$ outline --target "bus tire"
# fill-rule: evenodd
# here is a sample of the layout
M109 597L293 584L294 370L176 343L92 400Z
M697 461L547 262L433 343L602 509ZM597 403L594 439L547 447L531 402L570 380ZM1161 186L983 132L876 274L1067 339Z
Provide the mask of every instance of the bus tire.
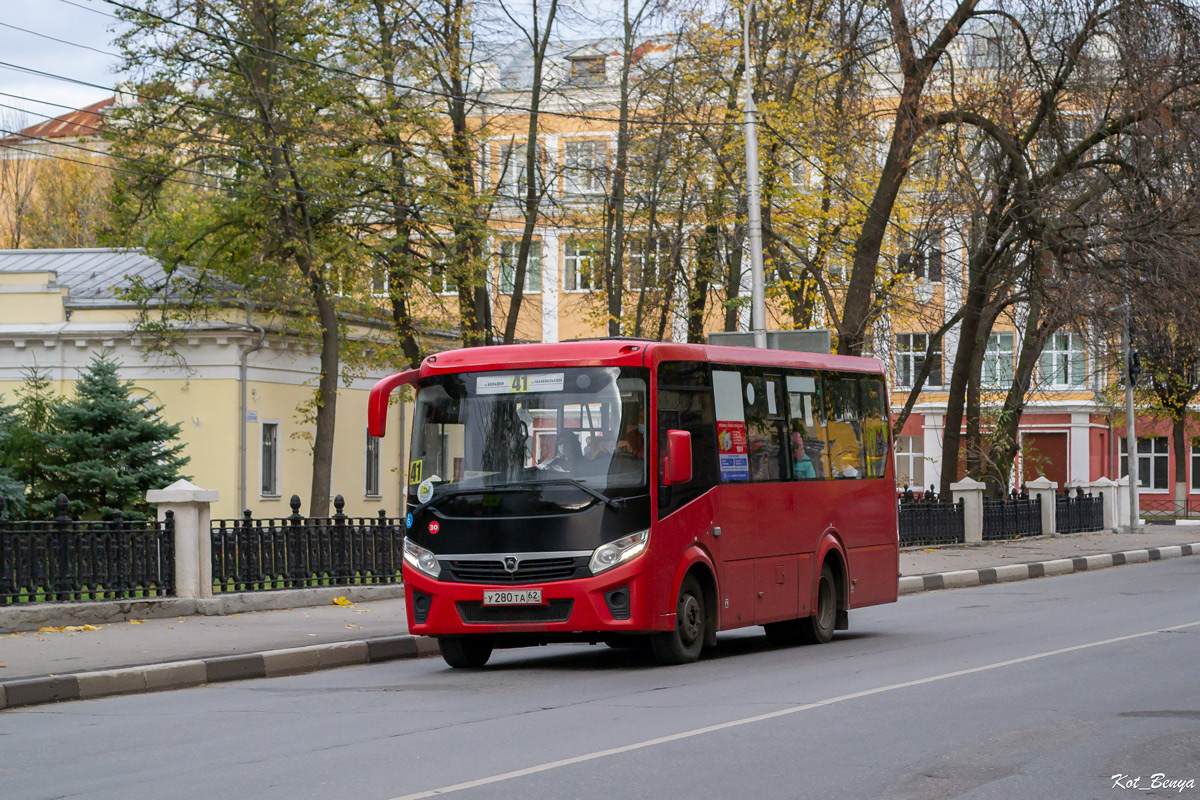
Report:
M803 620L802 638L805 643L816 644L828 643L832 639L838 614L838 586L832 569L827 562L822 567L817 594L817 601L813 615Z
M486 635L475 634L455 637L438 637L439 648L446 663L453 668L481 668L487 663L493 650L493 641L491 637Z
M677 601L675 625L672 631L651 635L650 642L656 661L663 665L674 665L695 662L699 657L705 641L707 620L703 592L696 578L689 574L683 580Z

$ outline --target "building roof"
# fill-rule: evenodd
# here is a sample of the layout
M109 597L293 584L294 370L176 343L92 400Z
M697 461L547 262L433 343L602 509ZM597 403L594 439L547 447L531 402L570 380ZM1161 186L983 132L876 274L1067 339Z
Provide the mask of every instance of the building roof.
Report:
M45 139L56 140L83 137L94 137L106 127L104 110L116 104L116 97L110 97L80 109L68 112L60 116L36 124L23 129L15 135L3 138L0 142L9 144L24 141Z
M68 289L67 304L81 304L121 302L119 291L133 286L136 280L154 287L161 287L166 281L166 273L161 264L141 250L113 248L78 248L74 249L38 249L0 250L0 274L49 272L55 274L55 283Z

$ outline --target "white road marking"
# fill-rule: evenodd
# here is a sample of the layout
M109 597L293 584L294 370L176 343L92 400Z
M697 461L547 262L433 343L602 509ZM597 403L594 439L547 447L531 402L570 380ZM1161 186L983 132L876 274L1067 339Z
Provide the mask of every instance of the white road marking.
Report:
M873 695L993 670L1082 650L1134 640L1157 634L1200 626L1200 620L1189 623L1057 649L982 666L965 669L842 695L817 702L789 707L775 711L694 729L626 745L593 752L465 782L397 797L391 800L419 800L480 787L610 756L626 753L719 731L751 724Z

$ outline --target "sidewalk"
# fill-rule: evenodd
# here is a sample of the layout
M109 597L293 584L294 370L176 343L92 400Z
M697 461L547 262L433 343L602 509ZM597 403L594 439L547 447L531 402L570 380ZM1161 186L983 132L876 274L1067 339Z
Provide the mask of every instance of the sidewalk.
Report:
M407 635L404 601L400 598L341 606L336 604L217 617L195 616L102 624L91 629L0 634L0 707L202 684L222 680L280 675L336 666L419 656L438 652L432 640ZM1190 545L1200 541L1200 530L1167 526L1151 527L1143 534L1099 533L900 551L901 593L1018 579L1191 553ZM1104 556L1159 548L1177 549L1131 557Z

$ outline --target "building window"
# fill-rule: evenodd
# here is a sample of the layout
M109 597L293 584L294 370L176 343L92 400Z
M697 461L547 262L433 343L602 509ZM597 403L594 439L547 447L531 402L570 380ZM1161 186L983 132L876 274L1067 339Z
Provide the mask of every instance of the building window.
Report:
M500 241L497 256L500 268L500 291L504 294L513 294L520 242L512 240ZM523 289L524 293L540 293L542 289L541 278L541 241L532 241L525 271Z
M523 142L510 142L499 146L499 169L497 192L501 197L514 202L524 202L527 193L526 146ZM539 195L544 187L545 178L543 167L548 158L546 149L539 143L535 176Z
M924 469L923 436L897 436L895 445L896 475L897 485L907 488L912 487L919 489L924 488Z
M996 387L1006 387L1011 386L1014 376L1014 334L1005 332L990 334L988 340L984 356L982 371L982 381L985 386Z
M1200 439L1193 439L1191 443L1191 488L1193 492L1200 492Z
M580 241L568 241L564 246L563 269L564 291L590 291L598 288L599 270L601 262L601 255L595 246Z
M930 231L916 242L914 246L900 252L898 259L899 272L912 272L917 278L933 283L941 283L943 279L944 251L944 232L940 227Z
M1140 487L1153 490L1166 490L1168 486L1168 441L1166 437L1137 437L1138 481ZM1122 437L1120 441L1120 473L1122 477L1128 476L1128 462L1127 439Z
M913 388L916 377L924 365L930 336L925 333L906 333L896 335L896 377L897 387ZM942 353L940 343L931 355L932 364L925 385L930 386L940 386L942 382L941 370L942 362Z
M265 497L280 497L279 483L280 463L280 445L279 440L280 422L265 422L261 422L260 488L260 496Z
M459 291L454 277L450 275L446 257L442 251L438 249L433 251L430 256L429 277L429 286L431 291L437 294L448 295L456 295Z
M381 496L380 466L380 439L367 433L365 444L365 468L364 495L369 498L375 498Z
M577 86L603 86L606 81L605 57L599 56L597 57L577 58L571 59L570 77L571 83Z
M569 141L564 143L564 157L565 193L573 196L602 195L605 189L605 184L603 171L606 164L606 142L595 140Z
M1053 335L1040 356L1039 367L1042 384L1047 387L1063 388L1084 386L1086 377L1083 344L1081 337L1069 332L1058 332Z

